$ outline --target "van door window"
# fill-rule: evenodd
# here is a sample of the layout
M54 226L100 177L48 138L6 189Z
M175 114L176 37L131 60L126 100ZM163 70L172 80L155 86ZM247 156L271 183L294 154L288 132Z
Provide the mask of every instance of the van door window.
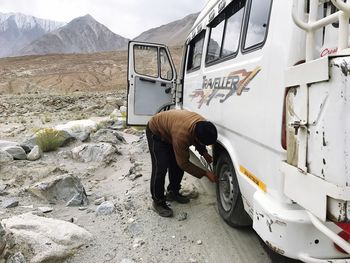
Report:
M252 0L251 6L249 14L248 22L245 40L244 45L244 50L252 49L256 47L261 47L263 44L266 38L269 19L272 0Z
M202 56L203 48L204 41L205 31L203 31L199 34L190 42L189 47L189 53L188 58L187 69L188 71L193 70L199 69L200 68Z
M135 64L135 72L141 75L144 75L152 77L158 77L158 51L157 47L144 46L140 45L135 45L134 48L134 61L138 61Z
M242 25L245 3L247 2L244 0L239 1L235 1L228 5L224 11L208 26L211 28L209 42L206 57L206 63L210 65L210 63L235 54L237 53L239 46L240 34Z
M160 62L161 78L167 80L172 80L173 78L173 74L172 69L167 52L166 51L164 48L161 48L160 51Z

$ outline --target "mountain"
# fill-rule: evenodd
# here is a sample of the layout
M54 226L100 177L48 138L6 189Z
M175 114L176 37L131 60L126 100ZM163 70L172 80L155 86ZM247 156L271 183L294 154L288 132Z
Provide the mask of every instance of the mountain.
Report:
M52 31L66 24L65 23L42 19L31 16L25 15L18 13L0 13L0 57L11 56L16 55L18 50L22 49L34 40L42 36L47 33Z
M191 14L185 17L184 18L156 28L154 28L144 32L133 40L137 41L148 42L167 44L165 45L172 46L183 45L185 41L187 36L191 29L199 13L194 13L196 14Z
M46 34L31 43L20 51L20 55L37 55L59 53L92 53L96 52L109 51L126 48L129 40L112 32L106 27L98 22L90 15L86 15L75 19L66 25L56 30Z

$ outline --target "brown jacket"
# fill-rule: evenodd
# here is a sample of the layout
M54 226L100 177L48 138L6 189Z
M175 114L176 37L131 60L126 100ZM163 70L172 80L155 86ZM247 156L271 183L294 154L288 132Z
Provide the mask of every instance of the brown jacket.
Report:
M207 172L188 161L190 157L189 146L194 145L197 151L202 155L207 151L204 145L197 143L194 131L195 125L197 122L206 120L202 116L196 113L185 110L171 110L169 111L161 112L152 117L148 124L152 133L160 137L162 141L172 144L174 151L177 163L181 169L198 178L204 177Z

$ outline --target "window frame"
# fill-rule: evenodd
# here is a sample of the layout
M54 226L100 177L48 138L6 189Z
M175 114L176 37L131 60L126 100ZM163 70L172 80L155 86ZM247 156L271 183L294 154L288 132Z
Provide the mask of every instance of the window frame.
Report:
M187 62L185 66L186 68L186 73L191 73L200 70L202 64L203 54L205 43L206 30L204 29L195 36L187 45ZM192 56L192 66L193 64L193 52L191 52L191 44L196 42L201 39L202 37L203 41L201 52L202 50L201 56L201 60L199 66L195 67L188 68L190 59L190 56Z
M226 34L227 22L228 19L225 14L223 35L222 36L220 50L220 55L218 59L212 60L209 62L207 62L207 56L209 48L210 41L212 29L211 25L218 17L224 13L228 13L228 9L233 2L232 2L228 5L213 19L208 26L209 28L209 35L206 48L205 67L209 67L228 60L235 58L238 54L241 48L241 45L244 29L247 5L249 1L250 0L246 0L244 7L242 21L240 29L240 34L238 42L238 46L236 51L230 54L225 56L220 56L222 55L223 43L225 39Z
M158 51L156 53L157 55L157 72L157 76L153 76L144 74L137 71L136 68L136 64L135 47L138 46L146 46L148 45L135 44L133 50L134 68L134 72L139 75L151 78L160 78L160 64L159 48L156 46L147 46L149 47L154 48Z
M247 35L248 28L250 15L251 13L252 1L259 1L257 0L250 0L247 2L249 2L247 7L245 20L244 23L244 30L242 38L241 47L241 53L244 54L250 53L260 49L264 46L267 40L269 32L269 28L271 20L271 16L272 10L273 0L271 0L269 10L268 19L266 27L266 31L265 36L263 41L259 43L254 45L247 48L245 48L246 39Z

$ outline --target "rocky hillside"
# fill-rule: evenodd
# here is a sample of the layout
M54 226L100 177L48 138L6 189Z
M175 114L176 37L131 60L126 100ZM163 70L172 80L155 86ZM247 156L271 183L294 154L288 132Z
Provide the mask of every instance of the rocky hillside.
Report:
M116 50L126 48L129 40L112 32L106 27L98 22L90 15L85 15L87 16L80 17L73 20L65 26L45 35L31 43L31 44L20 51L20 55L29 55L36 54L34 55L61 53L91 53Z
M159 27L148 30L143 33L134 39L135 40L140 41L157 43L161 43L165 44L169 46L179 46L184 44L186 38L198 15L198 12L187 16L184 18Z
M18 13L0 13L0 57L13 56L18 54L18 51L28 45L34 40L44 35L45 34L65 25L65 23L42 19L31 16L25 15Z

